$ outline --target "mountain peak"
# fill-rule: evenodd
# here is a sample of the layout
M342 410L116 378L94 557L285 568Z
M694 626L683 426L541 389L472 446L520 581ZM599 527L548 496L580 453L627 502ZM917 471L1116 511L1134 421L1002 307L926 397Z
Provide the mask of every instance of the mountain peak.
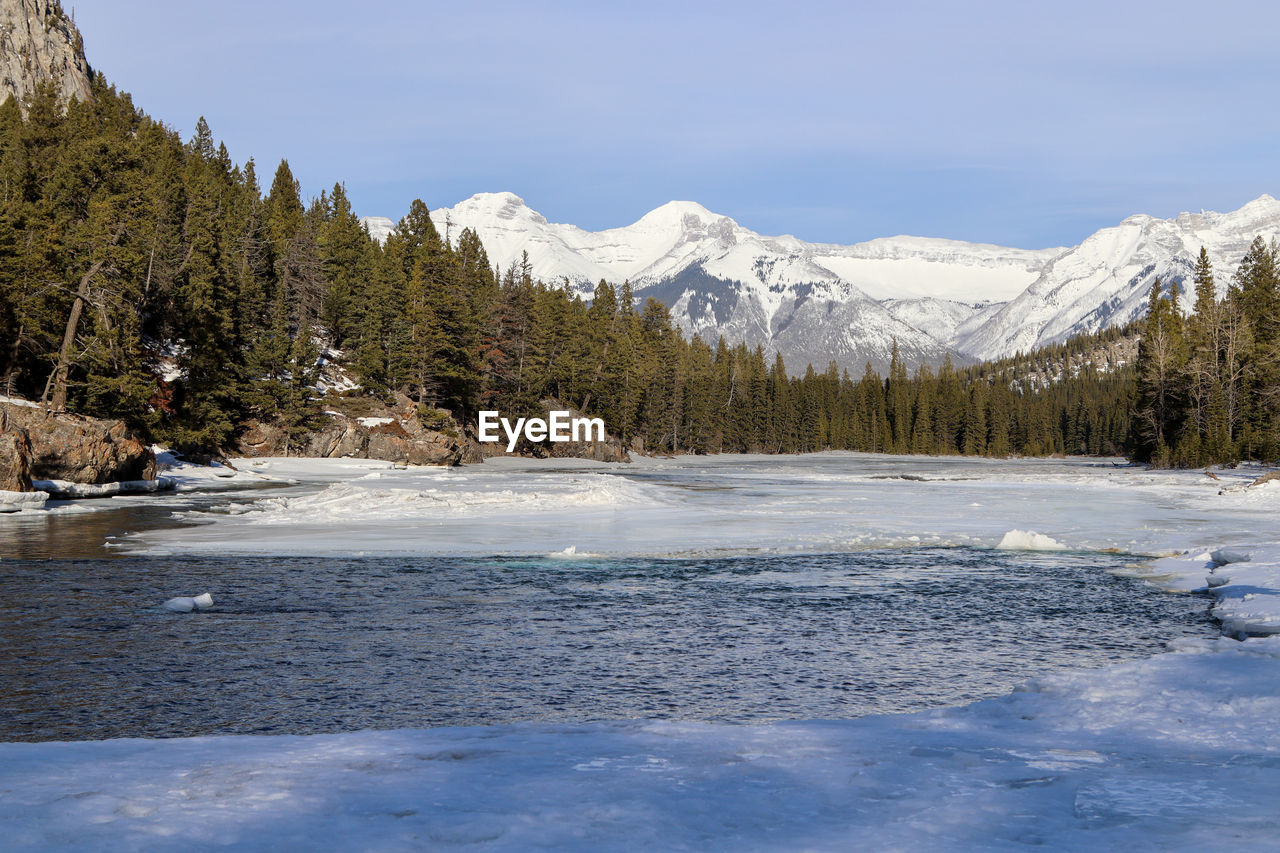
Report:
M690 201L672 200L658 207L646 214L629 228L645 231L659 231L694 236L705 235L711 229L722 239L727 239L738 226L731 218L713 212L696 202Z
M541 214L529 207L523 198L509 191L476 193L452 209L467 218L491 218L502 221L522 220L545 225L547 221Z
M486 207L514 206L527 207L525 200L519 196L509 191L499 192L482 192L474 194L464 202Z
M698 202L683 200L671 200L656 208L647 215L660 214L665 216L676 215L682 216L691 214L711 218L720 218Z
M1272 218L1280 214L1280 203L1269 194L1264 193L1257 198L1247 203L1235 211L1228 215L1236 218L1259 219Z

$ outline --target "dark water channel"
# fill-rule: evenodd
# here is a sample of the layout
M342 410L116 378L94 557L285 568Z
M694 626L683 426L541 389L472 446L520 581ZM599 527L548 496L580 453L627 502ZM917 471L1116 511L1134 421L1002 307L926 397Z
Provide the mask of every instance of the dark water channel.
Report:
M1066 667L1094 666L1155 653L1174 637L1217 634L1203 597L1170 594L1106 571L1132 559L1111 554L1025 553L959 548L929 548L822 555L619 561L432 557L382 559L109 557L64 545L62 554L84 553L83 559L51 559L35 545L0 562L0 741L241 733L312 733L371 728L649 717L725 721L844 717L957 704L1006 692L1029 677ZM169 614L156 606L169 596L209 591L217 601L213 611ZM94 523L128 527L154 518L99 519L76 517L76 531Z

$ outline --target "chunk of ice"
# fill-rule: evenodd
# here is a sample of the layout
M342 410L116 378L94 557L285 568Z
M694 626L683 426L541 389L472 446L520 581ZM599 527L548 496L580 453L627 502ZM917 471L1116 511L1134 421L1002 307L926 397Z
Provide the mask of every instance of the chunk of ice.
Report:
M1048 536L1032 531L1014 529L1005 533L1000 542L996 547L1003 550L1032 550L1039 551L1066 550L1066 545Z
M187 613L196 610L203 610L211 608L214 602L210 593L206 592L194 597L175 597L166 601L161 605L163 609L173 612Z

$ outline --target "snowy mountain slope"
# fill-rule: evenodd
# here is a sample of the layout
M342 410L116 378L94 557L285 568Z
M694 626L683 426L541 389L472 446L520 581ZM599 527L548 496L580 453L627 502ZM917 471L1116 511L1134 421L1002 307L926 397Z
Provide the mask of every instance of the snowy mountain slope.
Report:
M534 276L548 282L566 280L586 296L601 278L617 284L629 279L638 296L661 298L683 330L712 342L719 336L782 353L791 371L800 372L810 363L822 370L831 359L857 375L868 361L883 370L895 339L909 364L938 363L949 353L957 362L998 357L1131 320L1143 312L1152 277L1181 280L1187 276L1201 245L1206 246L1222 281L1226 280L1255 235L1280 236L1280 202L1265 195L1234 212L1185 214L1168 221L1140 215L1099 231L1074 248L1026 250L940 239L900 236L847 245L808 243L792 236L764 237L693 202L673 200L630 225L596 232L549 221L512 193L482 193L431 214L438 229L453 238L466 226L477 231L493 262L505 269L527 252ZM392 227L388 219L365 217L371 233L382 240Z
M1072 336L1124 323L1143 315L1153 279L1186 281L1186 291L1200 247L1204 245L1214 265L1220 289L1224 287L1253 239L1260 235L1269 240L1280 236L1280 202L1265 194L1232 213L1184 213L1169 221L1143 215L1130 217L1117 226L1096 231L1079 246L1050 261L1033 284L975 329L961 333L951 342L962 351L983 358L998 357L1065 340Z
M982 322L1005 304L1004 302L986 303L978 302L974 303L962 302L936 297L925 296L911 299L885 299L880 304L895 318L927 334L938 341L949 342L959 334L961 329L973 326L975 320Z
M395 230L396 224L389 218L378 216L366 216L360 218L360 224L366 228L375 241L383 243L391 232Z
M770 353L781 352L790 371L801 374L809 364L822 371L833 360L857 377L867 362L883 374L887 371L895 340L907 364L940 363L948 354L958 363L970 361L929 334L894 316L884 305L826 272L814 273L810 280L793 280L780 292L764 291L748 282L722 277L699 263L641 291L664 302L685 333L698 335L711 344L721 335L730 343L762 344Z

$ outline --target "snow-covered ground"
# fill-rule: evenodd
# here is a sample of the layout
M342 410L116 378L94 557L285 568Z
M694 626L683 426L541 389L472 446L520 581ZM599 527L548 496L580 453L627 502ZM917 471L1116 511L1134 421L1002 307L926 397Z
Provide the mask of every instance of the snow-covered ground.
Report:
M209 522L203 528L149 531L130 541L131 548L152 553L363 554L548 554L566 549L611 556L709 556L765 552L831 552L924 544L996 546L1012 528L1038 533L1073 549L1116 549L1141 555L1218 546L1229 522L1251 541L1268 541L1273 504L1266 490L1218 495L1219 490L1241 488L1259 474L1254 468L1218 473L1219 481L1198 472L1152 472L1111 460L990 460L954 457L901 457L848 453L802 455L641 458L626 466L575 460L496 458L476 467L395 469L388 463L368 460L238 459L240 475L299 483L250 502L239 500L215 513L187 512L186 520Z
M910 715L750 725L629 721L390 731L309 736L235 737L0 745L0 813L9 846L36 849L564 849L1082 849L1275 849L1280 827L1280 636L1183 642L1155 658L1039 679L1004 698ZM236 462L244 474L294 481L297 485L199 514L203 527L151 531L124 540L125 547L155 553L470 553L661 555L812 552L923 544L1118 550L1135 554L1133 570L1173 589L1213 588L1218 616L1230 632L1280 633L1280 483L1245 488L1259 471L1151 472L1102 461L995 461L826 454L812 457L642 460L631 466L501 460L462 469L395 469L363 461L263 460Z

